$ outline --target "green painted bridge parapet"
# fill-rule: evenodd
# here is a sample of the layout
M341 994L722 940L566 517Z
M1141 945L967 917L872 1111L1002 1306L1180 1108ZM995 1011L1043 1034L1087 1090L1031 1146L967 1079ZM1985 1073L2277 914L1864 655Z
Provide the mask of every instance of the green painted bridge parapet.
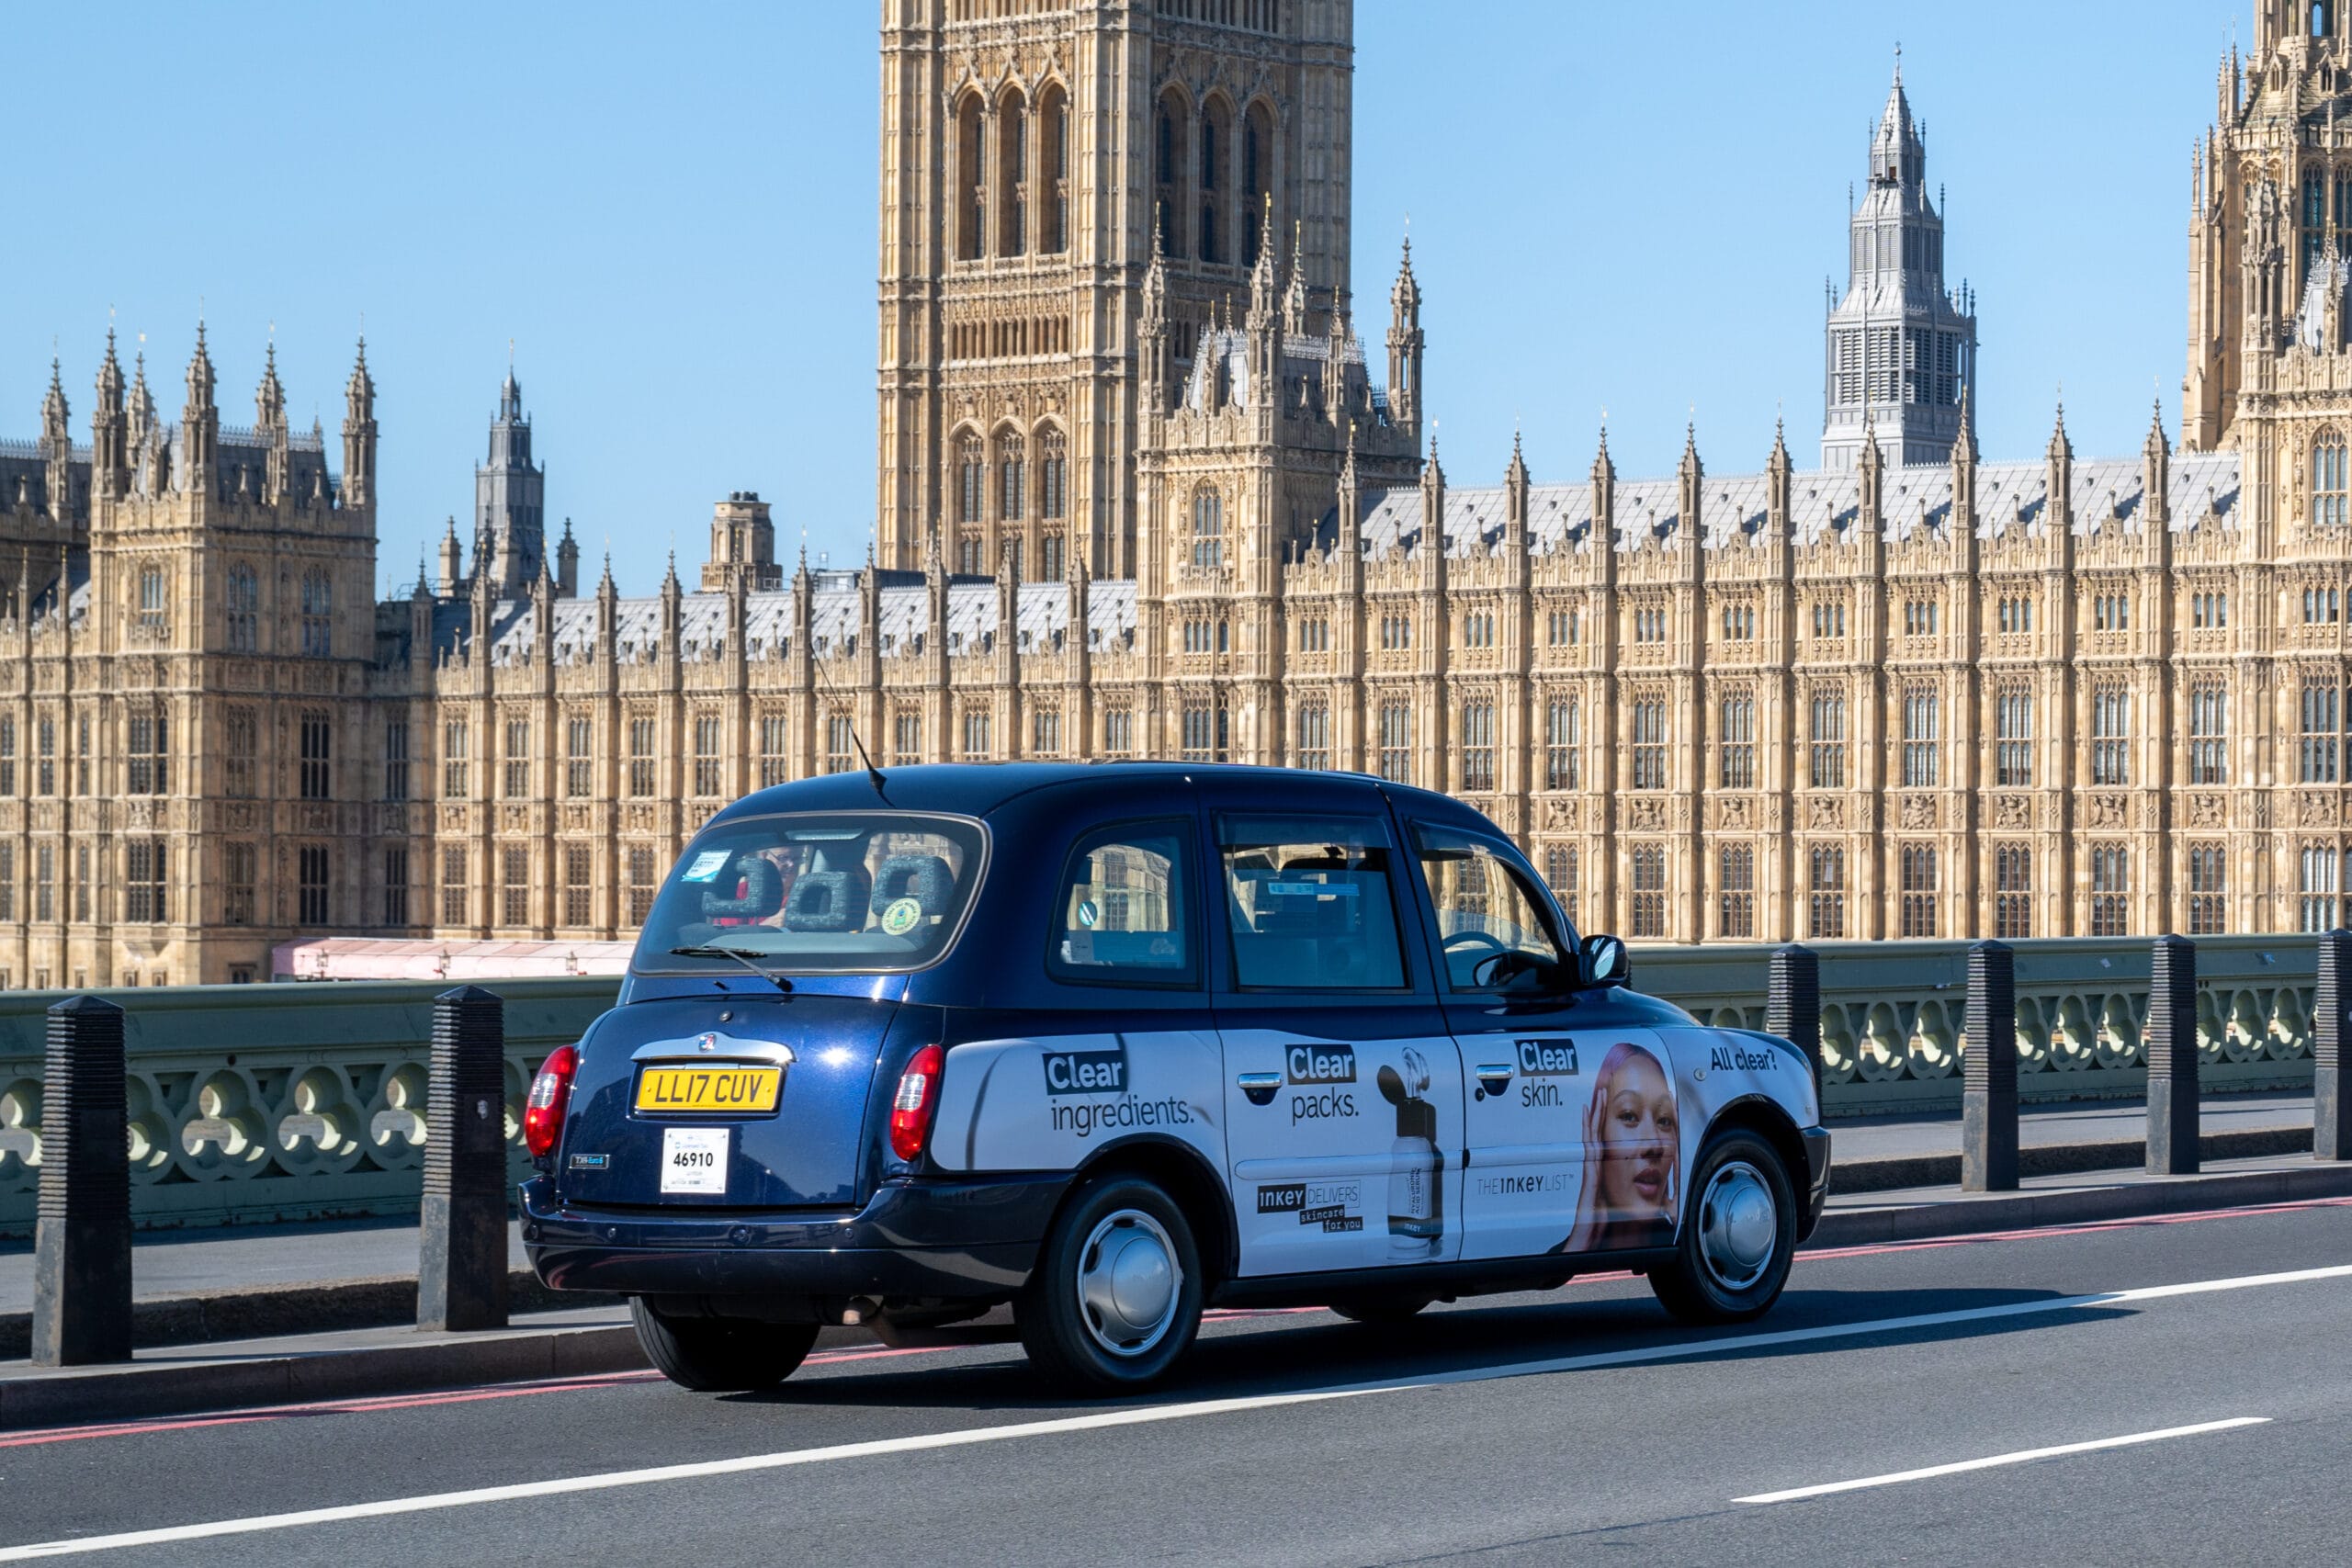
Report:
M415 1213L421 1198L433 998L449 987L446 980L120 989L94 992L125 1008L129 1133L135 1221L145 1229ZM46 1009L71 992L0 992L0 1238L30 1236L37 1190ZM556 1046L573 1042L618 993L616 977L503 980L506 1124L511 1169L518 1180L529 1168L519 1136L524 1096L539 1062Z
M136 1221L147 1229L412 1213L419 1207L433 1001L447 981L155 988L96 992L126 1009L130 1154ZM1832 1117L1902 1110L1958 1111L1968 944L1935 942L1818 944L1825 1113ZM2019 1092L2025 1101L2143 1097L2151 941L2121 938L2015 942ZM2316 940L2309 936L2205 937L2197 941L2200 1077L2206 1092L2310 1086ZM37 1193L45 1010L66 992L0 992L0 1238L30 1235ZM532 1072L554 1046L573 1042L617 994L614 977L486 981L505 1002L506 1117L511 1171L518 1179L528 1168L520 1136L522 1101ZM1635 987L1681 1005L1704 1022L1763 1028L1769 946L1637 948Z
M1905 941L1809 944L1819 957L1824 1106L1827 1116L1959 1108L1966 995L1966 942ZM2143 1098L2153 938L2016 941L2014 951L2019 1094L2023 1102ZM2313 1082L2312 1033L2318 941L2312 934L2196 938L2199 1076L2205 1093L2307 1088ZM1635 988L1672 1000L1704 1022L1761 1029L1769 947L1717 945L1636 948L1633 971Z

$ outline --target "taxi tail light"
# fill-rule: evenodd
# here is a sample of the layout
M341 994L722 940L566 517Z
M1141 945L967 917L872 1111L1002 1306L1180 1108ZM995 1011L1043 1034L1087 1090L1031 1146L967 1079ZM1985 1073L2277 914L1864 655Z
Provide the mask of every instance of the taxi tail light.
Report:
M892 1105L890 1122L890 1142L893 1152L901 1159L911 1161L921 1158L927 1143L939 1098L939 1083L944 1063L944 1048L936 1043L918 1049L900 1077Z
M568 1107L568 1100L580 1058L576 1048L571 1045L559 1046L546 1059L531 1086L524 1119L524 1134L527 1149L533 1157L546 1157L554 1150Z

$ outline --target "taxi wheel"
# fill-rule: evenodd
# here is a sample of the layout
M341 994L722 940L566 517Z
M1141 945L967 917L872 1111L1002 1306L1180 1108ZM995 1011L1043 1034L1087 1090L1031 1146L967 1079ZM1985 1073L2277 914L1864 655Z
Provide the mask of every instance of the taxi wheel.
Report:
M816 1324L775 1324L719 1317L670 1318L657 1314L640 1298L631 1298L631 1316L638 1338L649 1360L674 1384L697 1392L752 1392L779 1385L801 1364L815 1342L819 1331Z
M1797 1202L1781 1160L1765 1138L1743 1129L1730 1129L1709 1139L1695 1160L1688 1190L1698 1195L1685 1214L1674 1262L1652 1269L1649 1276L1655 1294L1673 1316L1689 1324L1717 1324L1749 1320L1767 1311L1781 1294L1793 1260Z
M1192 1230L1179 1206L1158 1186L1137 1177L1113 1177L1081 1189L1058 1215L1028 1282L1014 1303L1016 1326L1029 1359L1052 1381L1105 1393L1131 1391L1159 1380L1190 1347L1198 1330L1203 1299L1200 1266Z

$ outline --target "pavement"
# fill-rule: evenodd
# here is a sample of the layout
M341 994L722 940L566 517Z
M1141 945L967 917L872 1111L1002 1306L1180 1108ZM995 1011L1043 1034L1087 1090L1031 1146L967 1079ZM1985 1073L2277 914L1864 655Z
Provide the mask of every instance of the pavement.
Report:
M1763 1562L2014 1564L2342 1563L2352 1500L2333 1480L2352 1458L2352 1371L2325 1349L2352 1335L2352 1201L2322 1200L2267 1209L1804 1254L1780 1304L1758 1323L1701 1331L1672 1325L1636 1278L1589 1275L1554 1293L1464 1301L1389 1328L1348 1325L1318 1310L1216 1314L1171 1388L1141 1401L1074 1403L1042 1387L1011 1345L824 1347L783 1387L760 1396L697 1396L631 1371L0 1437L0 1562L58 1554L139 1564L419 1564L481 1562L764 1563L792 1558L1053 1564L1125 1561L1306 1563Z

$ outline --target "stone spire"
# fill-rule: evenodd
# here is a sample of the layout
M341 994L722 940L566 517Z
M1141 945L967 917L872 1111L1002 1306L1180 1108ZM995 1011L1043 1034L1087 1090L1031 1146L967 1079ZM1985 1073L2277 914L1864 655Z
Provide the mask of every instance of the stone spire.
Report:
M267 445L263 496L267 503L274 504L286 494L290 483L290 433L287 423L284 391L276 370L274 338L266 346L265 371L256 390L256 430Z
M93 416L93 485L101 497L111 499L127 494L130 479L130 457L124 381L117 355L114 328L108 327L106 351L96 380L96 402Z
M1287 284L1284 291L1283 310L1284 333L1288 336L1305 339L1307 333L1308 303L1303 234L1303 220L1295 220L1295 230ZM1261 254L1272 246L1271 231L1261 247Z
M2064 426L2062 397L2057 405L2052 434L2045 452L2047 499L2044 514L2045 527L2055 528L2069 536L2072 532L2072 467L2074 453Z
M209 354L204 322L199 319L195 349L187 372L187 399L183 417L184 455L187 471L187 488L198 491L210 484L217 459L219 416L214 398L216 377Z
M1421 295L1411 267L1409 233L1403 242L1399 269L1391 292L1392 321L1388 335L1388 401L1393 420L1417 446L1423 410L1422 369L1425 340L1419 321Z
M1972 301L1944 283L1945 216L1926 185L1924 141L1903 87L1898 56L1889 96L1871 134L1864 193L1849 214L1849 284L1826 321L1826 381L1822 459L1825 468L1851 468L1858 461L1859 433L1867 419L1885 444L1884 459L1899 464L1937 463L1949 457L1963 389L1973 383L1976 333Z
M2151 426L2143 445L2143 528L2160 533L2169 526L2169 463L2171 449L2163 423L2160 398L2153 407Z
M1166 310L1167 283L1163 252L1164 232L1157 227L1142 285L1137 327L1139 359L1138 371L1144 392L1142 402L1144 413L1158 417L1173 405L1170 351L1170 324Z
M452 515L448 520L444 537L438 547L438 592L444 598L455 598L464 585L462 546Z
M344 454L342 497L345 505L368 506L374 502L378 430L373 410L375 389L366 364L364 334L357 343L354 367L346 386L346 410L341 434Z

